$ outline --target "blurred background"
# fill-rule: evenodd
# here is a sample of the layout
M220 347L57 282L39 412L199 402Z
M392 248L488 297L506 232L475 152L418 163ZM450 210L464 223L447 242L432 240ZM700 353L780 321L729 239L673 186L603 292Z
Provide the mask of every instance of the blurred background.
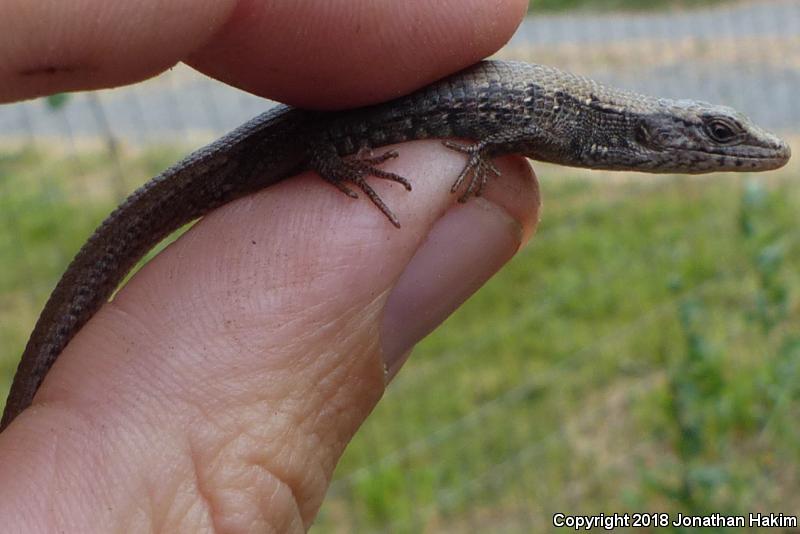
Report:
M750 512L797 514L800 509L800 208L798 163L781 170L763 175L657 176L588 172L537 164L544 195L543 219L537 236L512 263L421 345L344 455L315 526L315 532L549 532L553 514L648 512L746 514ZM120 89L59 96L0 107L0 394L4 399L25 342L45 299L68 262L101 219L134 188L189 152L266 109L270 104L179 66L153 80ZM693 98L732 105L800 147L800 5L799 1L540 0L500 57L550 64L619 86L665 97Z

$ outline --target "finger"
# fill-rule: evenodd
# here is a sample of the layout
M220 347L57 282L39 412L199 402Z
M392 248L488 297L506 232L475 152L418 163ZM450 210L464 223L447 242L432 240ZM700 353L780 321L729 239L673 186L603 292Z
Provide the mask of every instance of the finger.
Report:
M0 101L9 101L58 92L102 88L130 83L150 77L187 58L195 66L221 80L269 98L312 107L338 107L360 105L399 95L485 57L504 44L520 21L528 2L524 0L421 2L372 1L352 2L331 2L324 0L301 0L290 2L268 2L253 0L170 0L51 2L24 0L10 0L0 3Z
M527 0L502 0L495 2L468 0L428 2L398 2L394 0L369 0L357 2L322 2L315 0L301 0L290 2L241 2L221 31L204 47L192 54L189 63L210 75L246 90L301 107L343 108L378 102L403 94L469 65L497 51L510 37L522 19L528 4ZM285 21L299 21L289 25Z
M53 2L25 0L6 0L0 5L0 101L5 102L60 92L102 88L132 83L152 76L170 67L210 40L231 13L237 3L233 0L141 0L133 2L98 0L83 0L76 2Z
M385 170L413 178L414 191L376 179L374 187L399 215L404 227L398 231L364 199L352 200L310 173L230 204L212 213L146 266L75 337L51 371L35 401L0 438L0 508L11 520L68 521L76 531L131 530L133 525L157 521L163 531L196 531L213 522L221 531L286 530L307 528L316 513L340 453L383 392L386 366L396 370L401 355L516 251L536 220L537 194L528 165L516 157L500 162L504 177L491 183L486 198L457 206L448 184L464 163L464 156L444 148L438 140L403 144L400 158L386 162ZM447 299L431 313L415 313L408 287L427 287L416 306ZM399 292L404 293L395 304L387 331L387 302ZM438 262L430 260L439 248L459 250ZM438 242L426 237L438 233Z

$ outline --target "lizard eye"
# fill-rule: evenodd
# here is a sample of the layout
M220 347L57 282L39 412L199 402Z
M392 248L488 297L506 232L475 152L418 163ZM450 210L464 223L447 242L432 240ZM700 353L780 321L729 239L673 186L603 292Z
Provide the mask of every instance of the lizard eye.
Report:
M728 143L737 139L739 135L740 129L735 123L724 119L717 118L709 120L705 125L704 124L706 133L710 138L719 143Z

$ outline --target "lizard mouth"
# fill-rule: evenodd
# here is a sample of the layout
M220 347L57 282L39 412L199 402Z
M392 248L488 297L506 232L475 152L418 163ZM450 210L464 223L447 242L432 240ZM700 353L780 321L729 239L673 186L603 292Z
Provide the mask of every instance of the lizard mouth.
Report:
M739 153L729 150L692 150L686 160L688 172L692 174L713 171L743 171L772 170L785 166L791 156L791 151L788 145L777 149L773 148L752 147L752 151L745 153Z
M715 169L721 171L725 170L736 171L767 170L777 169L784 166L791 157L791 150L788 144L781 143L776 146L734 146L697 149L689 151L691 155L686 160L690 167L695 166L704 167L698 172L704 172Z

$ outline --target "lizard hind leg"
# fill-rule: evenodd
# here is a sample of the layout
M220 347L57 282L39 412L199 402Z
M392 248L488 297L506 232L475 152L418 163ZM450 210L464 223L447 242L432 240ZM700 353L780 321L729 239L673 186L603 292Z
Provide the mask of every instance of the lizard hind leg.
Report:
M365 179L371 176L399 183L409 192L412 188L410 182L402 176L381 169L377 166L391 159L398 157L398 152L394 150L387 151L375 157L370 148L362 147L354 158L344 159L331 147L313 150L309 166L318 173L327 181L351 198L358 198L358 194L349 187L348 183L360 189L389 220L395 227L399 228L400 224L397 217Z
M466 145L446 140L442 143L448 148L468 155L468 161L451 187L451 193L455 193L467 179L468 183L467 188L459 198L459 202L464 202L472 196L480 196L488 181L490 174L499 177L501 173L494 164L488 149L488 144L479 142L474 144Z

